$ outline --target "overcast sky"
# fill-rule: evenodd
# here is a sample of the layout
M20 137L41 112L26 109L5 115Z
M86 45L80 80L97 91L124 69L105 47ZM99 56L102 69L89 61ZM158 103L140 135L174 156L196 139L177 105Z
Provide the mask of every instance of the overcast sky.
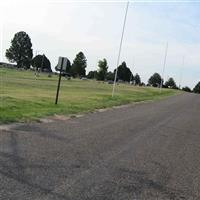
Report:
M96 70L99 59L107 58L109 70L113 70L116 66L117 56L125 11L126 3L122 1L98 2L88 2L80 1L76 2L63 0L61 1L22 1L0 0L1 11L0 15L1 43L1 60L6 61L5 54L5 50L10 47L10 42L16 32L21 31L27 32L31 38L34 55L36 51L47 56L50 60L53 68L57 64L58 56L63 56L68 57L72 62L78 51L83 51L87 59L87 72L91 70ZM154 72L162 72L163 61L166 42L169 42L168 54L167 59L165 75L165 79L172 76L179 85L181 69L183 71L182 86L186 85L193 87L200 79L200 2L191 1L185 2L156 2L151 1L147 2L138 1L136 2L130 2L120 62L125 61L134 74L138 72L145 83ZM182 67L183 56L185 56L185 65Z

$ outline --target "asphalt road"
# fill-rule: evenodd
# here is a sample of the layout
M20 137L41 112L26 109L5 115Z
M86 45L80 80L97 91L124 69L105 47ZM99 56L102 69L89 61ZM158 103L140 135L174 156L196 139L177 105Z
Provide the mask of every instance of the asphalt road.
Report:
M186 200L200 199L200 95L190 94L188 93L175 96L159 101L127 106L102 112L91 113L84 116L67 120L63 119L40 123L33 122L31 123L14 125L10 127L1 127L0 134L0 200L62 200L66 199L75 200L144 200L142 199L152 200L156 199L161 200L169 199Z

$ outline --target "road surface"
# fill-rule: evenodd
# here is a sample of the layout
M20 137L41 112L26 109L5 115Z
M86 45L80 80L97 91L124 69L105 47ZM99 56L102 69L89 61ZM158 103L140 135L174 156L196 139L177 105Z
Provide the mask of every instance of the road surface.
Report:
M58 119L41 123L35 122L1 127L0 140L0 199L3 200L80 200L141 200L145 199L149 200L153 199L164 200L172 199L181 200L200 199L200 95L190 94L188 93L175 96L159 101L127 106L102 112L91 113L79 118L65 119Z

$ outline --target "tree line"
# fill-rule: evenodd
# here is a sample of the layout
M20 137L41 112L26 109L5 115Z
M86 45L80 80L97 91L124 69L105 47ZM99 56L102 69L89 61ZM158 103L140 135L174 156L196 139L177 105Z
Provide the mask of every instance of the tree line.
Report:
M16 33L11 41L11 45L9 49L7 49L5 55L8 60L12 63L17 63L16 68L30 69L32 65L32 67L37 71L48 72L52 72L50 60L44 55L36 55L33 59L33 53L31 40L28 34L24 30ZM72 63L68 59L67 68L61 74L76 77L86 77L89 79L95 79L101 81L113 81L115 76L116 68L113 72L108 70L108 64L106 59L99 60L97 70L91 71L86 75L87 61L86 57L83 52L79 52L76 56ZM117 81L129 82L135 85L145 85L141 80L140 76L136 73L134 76L130 69L124 60L117 68ZM179 89L179 88L173 78L171 77L164 83L159 73L155 73L149 78L147 86L160 87L161 85L166 88ZM200 83L199 81L192 91L188 86L181 88L185 91L190 92L200 93ZM55 70L59 71L56 65Z

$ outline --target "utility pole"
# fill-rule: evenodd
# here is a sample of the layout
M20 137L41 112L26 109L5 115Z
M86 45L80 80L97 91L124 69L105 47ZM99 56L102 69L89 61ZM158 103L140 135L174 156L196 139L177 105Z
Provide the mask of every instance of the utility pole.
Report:
M180 73L179 84L179 89L181 89L181 84L182 80L183 70L185 62L185 56L183 56L182 61L182 65L180 69Z
M132 77L133 75L131 71L130 81L130 85L131 83Z
M161 92L162 91L164 76L166 64L167 55L168 51L168 41L166 44L165 53L163 65L162 75L161 78L160 91Z
M42 71L44 59L44 55L43 53L42 61L41 65L40 72Z
M114 80L112 94L112 98L114 95L115 90L117 75L118 69L120 58L122 45L124 33L126 22L127 14L128 12L129 2L128 0L126 7L125 15L124 20L122 31L122 33L120 43L119 50L118 54L117 63L115 74Z
M132 81L132 84L134 84L134 76L133 76L133 73L131 72L130 83ZM133 69L134 69L134 58L133 58ZM133 81L132 80L133 80Z
M134 77L133 78L133 73L131 71L130 82L131 85L131 82ZM133 61L133 69L134 67L134 59Z
M34 62L35 74L35 79L37 76L37 67L35 65L35 60L34 58ZM35 53L35 58L39 52L39 51L36 50Z

